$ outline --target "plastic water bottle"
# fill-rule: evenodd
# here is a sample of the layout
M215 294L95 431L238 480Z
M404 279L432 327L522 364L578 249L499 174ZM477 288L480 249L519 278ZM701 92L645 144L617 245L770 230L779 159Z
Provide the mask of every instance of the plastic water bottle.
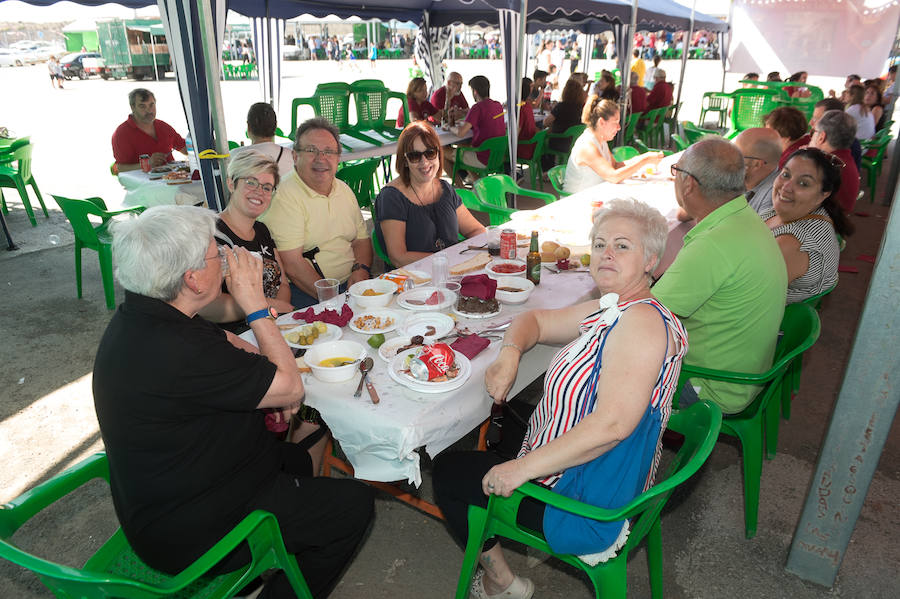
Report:
M191 135L189 133L185 139L185 147L188 158L189 166L192 173L199 168L199 162L194 151L194 147L192 141Z

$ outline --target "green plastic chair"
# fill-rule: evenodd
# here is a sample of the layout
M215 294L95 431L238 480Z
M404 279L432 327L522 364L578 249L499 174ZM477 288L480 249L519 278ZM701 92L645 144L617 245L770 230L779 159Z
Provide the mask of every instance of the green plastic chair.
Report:
M114 288L111 246L112 238L108 229L113 217L119 214L133 213L138 214L146 209L142 206L113 211L109 211L101 198L73 199L52 195L71 224L76 239L74 243L77 297L82 299L82 281L81 252L84 247L98 252L102 280L107 308L111 310L115 308L115 293ZM103 221L98 225L90 221L89 215L99 216Z
M877 140L869 144L861 159L861 170L866 170L866 178L869 191L869 197L870 203L874 202L877 182L880 175L885 154L887 147L891 140L890 133L879 135ZM875 154L873 157L868 154L874 150Z
M174 576L156 571L142 562L129 546L121 528L80 568L59 564L20 549L9 540L17 530L39 512L94 479L110 480L106 453L97 453L0 507L0 557L35 573L43 584L58 597L105 599L112 597L143 599L159 597L176 598L201 597L211 599L231 597L269 568L278 568L284 571L299 599L311 599L312 595L297 565L296 559L286 552L275 515L261 510L252 512L221 540L189 566ZM252 562L236 571L217 576L209 574L210 570L244 542L250 546Z
M548 171L548 176L554 189L559 195L562 198L571 195L571 193L564 191L564 185L567 165L564 164L555 166Z
M690 145L682 136L677 133L672 133L671 138L676 147L676 151L683 151L687 149Z
M577 501L530 482L525 483L508 498L491 494L486 509L474 506L468 507L469 534L455 599L466 599L484 541L494 536L501 536L543 551L570 565L584 570L592 581L597 597L627 597L626 566L629 554L646 536L648 561L652 598L663 598L661 512L675 488L694 474L704 463L714 447L723 420L719 407L706 402L700 402L687 409L671 414L667 427L684 435L685 441L664 472L657 473L658 483L618 509L604 509ZM631 518L631 528L627 541L614 558L592 567L574 555L554 553L542 534L519 525L516 518L520 503L527 496L562 510L601 521L615 521Z
M307 105L313 108L315 116L325 118L338 127L341 133L347 133L351 128L349 122L350 83L342 82L333 82L331 83L322 83L318 85L313 96L304 98L296 98L292 101L291 114L292 112L291 129L288 137L293 140L300 121L298 117L298 108L302 105Z
M348 133L363 140L371 139L366 132L374 131L382 136L397 139L402 130L386 126L387 114L387 103L389 99L394 98L401 100L405 124L410 122L407 94L389 90L381 80L369 79L361 79L350 84L350 89L356 109L357 123Z
M742 385L758 385L762 387L753 402L740 413L724 416L722 424L722 433L737 437L742 447L743 468L745 537L749 539L755 536L757 529L760 486L763 452L770 458L774 457L777 446L781 402L784 393L789 393L790 389L786 374L795 360L815 343L820 333L820 323L817 313L808 305L799 303L786 306L781 326L783 334L777 345L772 367L764 373L754 374L724 371L684 364L678 385L679 391L688 379L703 379L721 381Z
M623 142L630 145L635 137L635 132L639 121L645 114L641 112L633 112L627 119L623 136Z
M544 129L538 131L532 138L518 141L519 147L523 145L534 145L534 151L531 159L522 158L517 156L517 164L523 165L527 166L530 176L531 188L537 189L538 183L543 191L543 171L541 163L542 158L545 152L548 130Z
M555 196L549 193L523 188L517 185L512 178L504 174L495 174L478 179L474 184L473 189L477 197L484 203L505 208L510 208L507 198L507 194L520 195L542 200L546 205L558 200Z
M703 96L699 122L702 127L706 122L706 114L710 112L716 113L717 119L717 127L723 130L726 126L727 118L731 100L731 94L719 92L706 92Z
M656 148L652 148L646 145L641 139L636 137L633 141L633 147L632 149L636 150L635 156L637 153L656 152L662 152L666 156L670 156L673 152L669 150Z
M479 147L463 146L457 146L455 156L451 181L456 182L458 171L462 170L479 175L483 177L496 173L504 172L504 165L509 163L508 137L504 135L485 139ZM482 151L490 151L489 158L485 168L476 167L463 163L463 155L468 152L478 153Z
M745 129L763 126L763 117L782 104L778 102L779 92L771 89L757 89L743 88L732 91L732 130L728 138L732 138Z
M28 138L23 138L0 150L0 204L5 215L9 213L1 188L16 188L33 227L37 224L26 186L30 185L36 196L46 218L50 218L39 189L34 179L31 167L33 145L29 142Z
M631 146L619 146L612 149L613 158L618 162L623 162L639 155L640 151L636 148Z
M500 225L509 221L511 217L518 210L486 203L481 201L472 190L461 188L454 188L461 199L464 206L471 211L481 211L488 215L490 225Z
M336 177L348 185L353 190L360 208L373 209L373 203L377 193L375 182L376 171L381 164L381 158L377 157L368 159L341 164L336 173Z
M663 125L667 112L671 107L667 106L647 111L645 124L642 130L642 138L647 140L651 144L657 147L662 147L663 143Z
M566 165L575 141L579 138L587 127L583 124L578 124L570 127L561 133L548 133L547 138L547 144L544 151L545 155L553 156L554 160L557 165ZM555 139L564 139L568 140L568 149L564 151L553 148L550 142Z
M687 140L688 144L692 145L703 138L709 135L714 135L719 136L720 134L718 131L702 128L695 125L689 121L684 121L682 124L685 136Z

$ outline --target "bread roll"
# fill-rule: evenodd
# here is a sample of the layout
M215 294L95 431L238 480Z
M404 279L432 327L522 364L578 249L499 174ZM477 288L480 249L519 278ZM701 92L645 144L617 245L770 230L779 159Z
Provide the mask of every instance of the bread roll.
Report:
M560 247L559 244L553 241L544 241L541 246L541 252L553 252Z
M556 262L555 251L542 251L541 254L541 262Z
M569 248L563 246L559 246L554 252L556 260L564 260L569 258L571 252L570 252Z

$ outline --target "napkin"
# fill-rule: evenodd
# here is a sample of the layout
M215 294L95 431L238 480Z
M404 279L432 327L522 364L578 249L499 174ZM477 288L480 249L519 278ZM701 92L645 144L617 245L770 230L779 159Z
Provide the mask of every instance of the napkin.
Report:
M875 256L863 254L859 254L856 258L857 260L874 264L875 262Z
M854 266L839 265L838 270L838 272L849 273L855 274L859 272L858 268Z
M466 336L461 336L449 346L456 351L466 356L467 358L472 359L482 351L490 344L489 340L474 334Z
M345 302L339 314L336 310L326 309L317 314L312 306L303 311L296 312L291 316L295 320L303 320L308 323L320 321L342 327L346 326L353 317L353 311Z
M270 431L277 434L283 433L289 429L289 422L277 420L275 413L275 409L269 408L263 410L265 414L265 426Z
M461 281L460 295L464 297L475 297L484 300L494 299L497 286L497 281L483 274L471 275L464 277Z

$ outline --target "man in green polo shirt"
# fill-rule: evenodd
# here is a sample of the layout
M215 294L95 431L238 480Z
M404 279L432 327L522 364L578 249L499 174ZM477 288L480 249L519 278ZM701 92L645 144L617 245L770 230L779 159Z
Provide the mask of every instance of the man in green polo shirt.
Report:
M684 245L671 266L653 288L654 295L680 318L688 333L689 350L684 363L720 370L761 373L771 366L786 297L787 275L784 260L771 232L744 198L744 162L740 151L725 139L716 138L703 140L691 146L673 167L676 197L679 204L698 224L684 237ZM759 388L693 378L681 393L683 405L698 397L718 404L726 414L739 412L753 401Z

